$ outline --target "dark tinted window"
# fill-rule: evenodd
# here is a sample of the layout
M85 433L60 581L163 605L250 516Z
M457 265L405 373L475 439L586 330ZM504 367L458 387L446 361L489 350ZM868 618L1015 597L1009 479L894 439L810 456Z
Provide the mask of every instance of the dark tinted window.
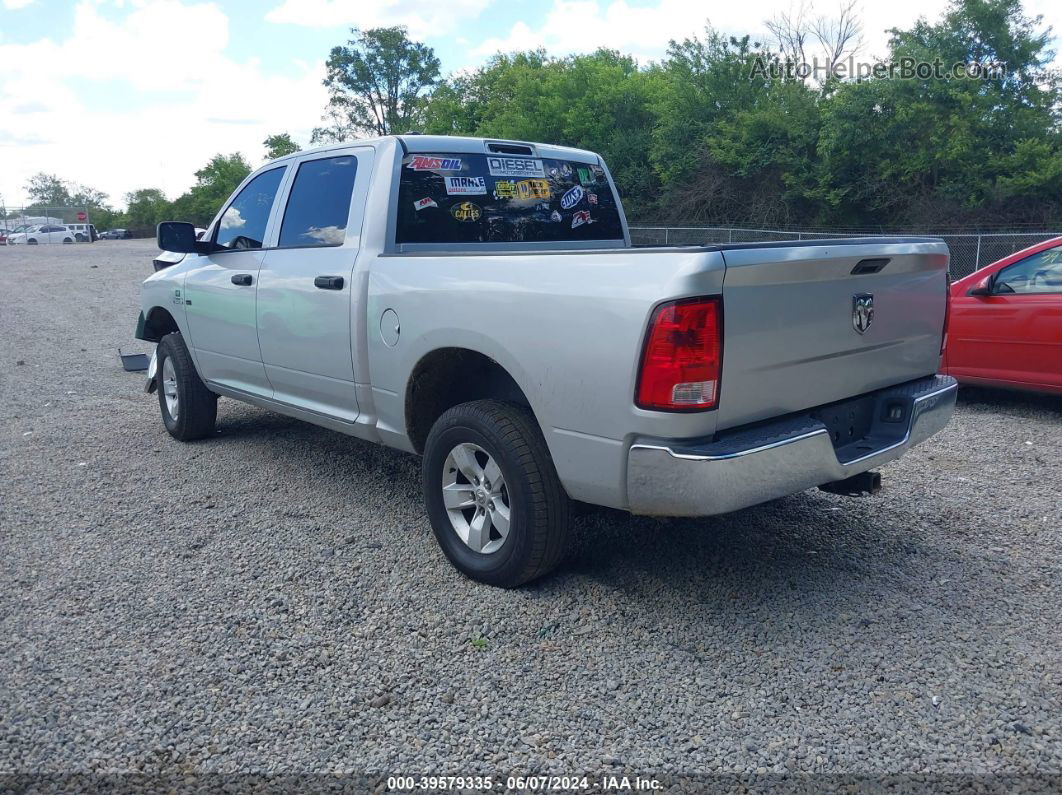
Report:
M623 240L623 234L617 204L604 172L599 166L571 161L509 155L459 154L409 154L403 160L399 189L396 243L526 242L537 241Z
M220 219L215 239L216 244L225 248L239 249L258 248L262 246L270 211L284 171L284 166L261 173L245 186Z
M344 239L355 177L357 161L353 155L304 162L299 167L287 204L279 238L279 247L324 246L341 245Z

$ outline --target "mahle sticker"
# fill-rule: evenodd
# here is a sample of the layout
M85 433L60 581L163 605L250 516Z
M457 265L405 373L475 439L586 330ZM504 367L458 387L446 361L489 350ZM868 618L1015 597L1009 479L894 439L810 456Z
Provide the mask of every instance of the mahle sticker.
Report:
M451 214L457 221L464 222L473 222L479 220L482 215L482 209L476 204L472 202L462 202L451 207Z
M462 169L462 162L460 158L443 158L431 156L415 155L407 167L417 170L448 170L455 171Z
M485 177L445 176L446 193L449 195L485 195L487 191Z
M417 212L425 208L438 207L437 203L430 197L426 197L414 202L414 207Z
M584 191L581 186L575 185L562 196L560 202L562 209L570 209L576 206L582 199L584 195Z
M508 177L545 177L543 162L539 159L511 157L487 156L487 162L490 175Z

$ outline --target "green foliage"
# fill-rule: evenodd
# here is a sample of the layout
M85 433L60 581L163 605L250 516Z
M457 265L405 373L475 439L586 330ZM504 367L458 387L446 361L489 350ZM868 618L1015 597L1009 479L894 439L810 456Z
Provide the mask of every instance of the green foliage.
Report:
M172 206L160 189L149 188L139 190L126 194L127 209L125 223L128 228L140 230L147 230L154 229L158 223L168 220L172 210Z
M673 42L664 61L639 68L631 58L606 49L583 57L551 58L543 50L496 55L481 69L446 80L436 88L420 112L425 132L554 142L599 151L609 163L632 221L876 226L1019 222L1062 223L1062 93L1058 79L1042 71L1050 60L1049 33L1022 12L1020 0L955 0L938 23L921 20L907 30L892 30L889 57L942 64L1003 62L1007 71L1002 79L899 79L832 80L823 85L770 76L753 65L780 61L783 55L747 38L724 37L708 28L706 35Z
M225 201L253 169L240 152L227 155L216 154L206 165L195 173L197 182L190 190L174 201L171 207L171 220L185 221L201 226L207 226Z
M271 160L301 151L301 147L293 141L288 133L286 132L269 136L263 141L263 145L266 149L266 160Z
M353 36L345 46L334 46L326 63L327 75L324 83L331 95L325 117L330 125L313 131L313 142L344 141L363 133L382 135L412 131L419 120L424 100L423 94L438 82L440 63L431 47L409 40L404 27L388 27L361 31L356 28L350 30Z

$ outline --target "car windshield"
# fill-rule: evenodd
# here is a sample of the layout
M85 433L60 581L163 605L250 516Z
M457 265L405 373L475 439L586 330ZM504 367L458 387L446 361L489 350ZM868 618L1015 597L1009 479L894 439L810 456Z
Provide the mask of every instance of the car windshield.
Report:
M399 187L396 243L420 243L612 241L624 240L618 204L603 168L596 164L563 159L460 153L414 153L403 158Z

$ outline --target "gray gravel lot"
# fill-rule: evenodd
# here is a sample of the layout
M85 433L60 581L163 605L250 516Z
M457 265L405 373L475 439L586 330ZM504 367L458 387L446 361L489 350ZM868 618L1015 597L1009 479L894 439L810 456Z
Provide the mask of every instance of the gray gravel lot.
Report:
M0 772L237 772L375 771L384 773L645 772L1062 773L1062 400L982 391L965 391L951 428L883 471L886 491L857 501L811 492L715 519L658 521L598 510L578 520L573 555L558 573L519 591L494 590L463 579L442 558L420 503L418 460L229 400L220 401L217 438L184 446L165 434L155 397L142 394L142 375L122 372L115 350L150 351L133 338L139 283L150 271L151 241L104 241L94 244L0 250Z

